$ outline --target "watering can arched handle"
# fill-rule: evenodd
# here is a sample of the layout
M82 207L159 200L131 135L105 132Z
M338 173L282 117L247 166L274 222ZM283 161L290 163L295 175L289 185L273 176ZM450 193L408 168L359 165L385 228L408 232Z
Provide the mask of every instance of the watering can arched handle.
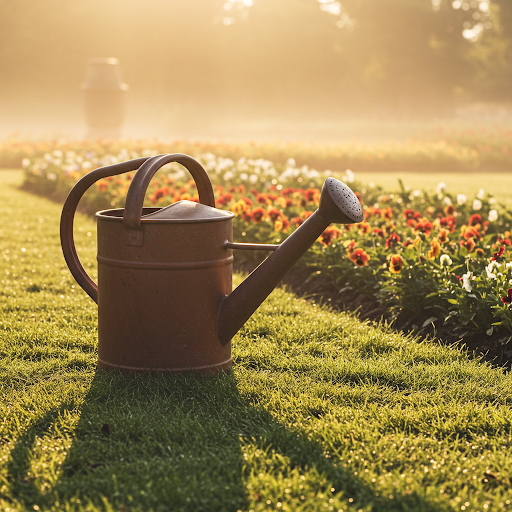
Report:
M172 162L176 162L184 166L191 174L196 184L200 203L213 207L215 207L215 201L213 189L211 182L206 172L199 162L187 155L177 153L175 154L165 154L152 157L142 164L140 168L135 175L130 186L127 194L123 219L124 226L127 231L126 244L136 246L142 246L143 242L143 232L141 220L144 198L150 182L155 173L163 166Z
M97 285L87 273L83 267L78 257L74 243L73 228L74 216L79 202L85 192L97 181L103 178L137 170L150 157L144 157L112 165L101 167L90 172L85 175L77 182L68 195L64 204L61 216L60 231L61 244L65 260L73 276L86 293L97 303L98 301L98 289Z

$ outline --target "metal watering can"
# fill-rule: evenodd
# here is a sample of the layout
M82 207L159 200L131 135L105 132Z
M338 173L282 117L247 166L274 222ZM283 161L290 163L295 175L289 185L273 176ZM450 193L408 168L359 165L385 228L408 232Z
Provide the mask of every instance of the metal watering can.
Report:
M354 223L363 221L363 211L355 194L342 181L328 177L322 187L319 208L280 245L233 243L232 238L232 212L216 209L212 185L206 172L196 159L182 154L164 154L152 157L137 159L96 169L83 176L71 190L64 204L61 220L61 244L68 267L78 283L98 305L98 367L133 372L157 371L162 372L208 372L227 371L231 366L231 339L292 267L331 223ZM127 193L125 208L97 211L98 267L98 286L88 275L79 261L73 240L73 222L76 209L85 191L99 179L124 173L137 170ZM197 186L199 203L183 200L162 208L144 208L143 203L148 184L154 175L164 164L177 161L190 172ZM232 292L233 249L275 251Z

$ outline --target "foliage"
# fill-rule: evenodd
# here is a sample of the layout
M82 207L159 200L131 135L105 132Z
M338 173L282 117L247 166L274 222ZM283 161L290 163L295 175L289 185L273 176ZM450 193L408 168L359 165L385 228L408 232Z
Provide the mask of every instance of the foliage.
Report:
M506 510L511 501L512 376L455 350L407 337L384 326L372 326L346 314L337 314L297 298L281 289L274 292L233 341L234 368L232 374L209 377L145 375L134 377L96 371L96 306L76 285L63 260L57 233L61 206L15 189L20 174L0 173L0 385L0 506L1 510L142 511L178 510L189 511L285 510L404 511ZM96 252L94 220L79 214L76 219L76 241L85 269L94 274Z
M403 187L391 194L377 187L362 188L353 182L354 174L348 170L344 177L358 192L365 214L365 221L358 225L330 226L301 260L300 264L311 267L312 275L337 284L340 290L354 290L378 301L393 319L399 319L417 328L429 325L445 326L462 335L472 333L489 335L498 332L503 343L508 343L512 336L512 314L510 303L503 301L512 285L512 273L510 260L512 215L498 205L493 197L481 189L473 199L447 192L441 182L435 194L417 190L410 192ZM291 158L284 167L263 159L255 160L242 158L236 162L208 154L198 157L214 182L217 207L234 211L234 240L267 243L281 242L316 209L325 174L305 167L297 168ZM139 155L124 149L117 156L54 152L43 158L25 162L25 188L62 200L78 178L92 168ZM148 188L145 204L160 207L179 200L198 200L195 184L178 164L171 164L157 174ZM132 177L130 173L98 182L83 200L83 210L92 213L107 206L122 207ZM260 254L246 253L237 255L237 260L258 258Z

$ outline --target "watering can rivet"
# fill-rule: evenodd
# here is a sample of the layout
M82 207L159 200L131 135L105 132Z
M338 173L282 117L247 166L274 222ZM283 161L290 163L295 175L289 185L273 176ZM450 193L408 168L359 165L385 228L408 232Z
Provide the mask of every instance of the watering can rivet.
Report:
M181 154L165 154L141 158L96 169L83 176L72 189L64 204L61 220L61 240L64 256L71 272L81 286L98 305L98 367L109 370L115 368L128 372L189 372L204 373L230 370L231 364L231 339L300 258L332 222L348 224L363 221L364 214L355 194L343 183L333 178L327 178L321 192L319 208L280 245L232 243L232 226L233 212L216 209L212 183L201 164L189 156ZM78 259L73 237L73 221L76 209L83 194L99 179L137 170L127 193L125 207L97 212L98 286L88 275ZM191 174L197 186L199 203L183 200L162 208L143 208L143 201L150 180L159 169L170 162L181 163ZM232 289L233 249L275 251L233 291Z

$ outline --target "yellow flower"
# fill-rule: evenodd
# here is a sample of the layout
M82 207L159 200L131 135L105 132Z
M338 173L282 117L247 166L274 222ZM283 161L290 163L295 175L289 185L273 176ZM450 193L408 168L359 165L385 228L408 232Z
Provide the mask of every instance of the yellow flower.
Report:
M441 251L441 247L437 238L435 238L430 242L431 248L428 252L428 256L430 259L434 259L438 257Z

